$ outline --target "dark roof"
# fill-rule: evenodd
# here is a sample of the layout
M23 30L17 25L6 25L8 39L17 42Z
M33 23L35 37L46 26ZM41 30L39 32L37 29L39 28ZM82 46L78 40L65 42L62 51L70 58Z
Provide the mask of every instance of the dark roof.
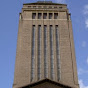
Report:
M66 4L54 3L51 1L38 1L34 3L26 3L22 5L63 5L68 6Z
M67 85L65 85L61 83L53 81L49 79L45 79L40 81L39 81L25 86L20 88L30 88L38 85L45 82L48 82L61 87L64 88L73 88Z

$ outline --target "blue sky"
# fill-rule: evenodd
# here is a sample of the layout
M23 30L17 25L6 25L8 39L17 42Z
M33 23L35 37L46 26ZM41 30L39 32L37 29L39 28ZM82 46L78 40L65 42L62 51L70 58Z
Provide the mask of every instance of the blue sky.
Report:
M14 72L15 60L16 54L17 36L18 29L19 17L19 12L21 12L22 4L25 3L35 2L36 0L5 0L1 0L0 3L0 88L12 88L12 86L14 78ZM76 58L77 62L78 74L80 86L80 88L88 88L88 0L54 0L53 2L64 3L68 4L69 12L71 13L71 17L73 26L74 42L75 44Z

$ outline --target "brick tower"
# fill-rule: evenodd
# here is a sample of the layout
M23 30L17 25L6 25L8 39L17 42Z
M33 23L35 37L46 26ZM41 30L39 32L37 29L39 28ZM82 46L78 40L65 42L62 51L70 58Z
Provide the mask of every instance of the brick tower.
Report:
M72 23L70 18L70 14L67 8L67 5L65 4L52 3L51 1L47 2L49 1L42 2L44 1L39 1L35 3L31 3L23 4L22 12L20 13L19 24L18 39L17 44L16 61L15 68L15 72L13 88L79 88L77 75L77 71L75 55L73 38L72 27Z

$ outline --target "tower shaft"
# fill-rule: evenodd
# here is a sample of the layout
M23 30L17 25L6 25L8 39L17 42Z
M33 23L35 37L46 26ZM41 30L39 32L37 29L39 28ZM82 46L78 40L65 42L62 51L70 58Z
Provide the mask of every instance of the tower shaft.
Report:
M67 5L65 4L60 4L49 2L44 1L44 2L31 3L25 4L23 6L22 12L20 13L19 26L18 36L17 47L16 59L15 72L14 83L13 88L27 88L22 86L24 86L29 85L42 80L47 79L52 80L49 82L53 81L57 83L59 83L70 86L71 87L54 87L57 88L78 88L78 84L77 71L75 56L74 45L73 39L72 26L69 11L68 13ZM26 87L29 88L31 87Z

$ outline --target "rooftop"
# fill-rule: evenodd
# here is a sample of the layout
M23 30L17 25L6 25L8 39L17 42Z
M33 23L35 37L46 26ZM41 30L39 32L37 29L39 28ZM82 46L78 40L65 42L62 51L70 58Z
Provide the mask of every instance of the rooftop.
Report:
M38 1L34 3L26 3L23 5L65 5L66 7L66 4L56 3L51 2L53 1Z
M52 3L52 1L37 1L37 3Z

